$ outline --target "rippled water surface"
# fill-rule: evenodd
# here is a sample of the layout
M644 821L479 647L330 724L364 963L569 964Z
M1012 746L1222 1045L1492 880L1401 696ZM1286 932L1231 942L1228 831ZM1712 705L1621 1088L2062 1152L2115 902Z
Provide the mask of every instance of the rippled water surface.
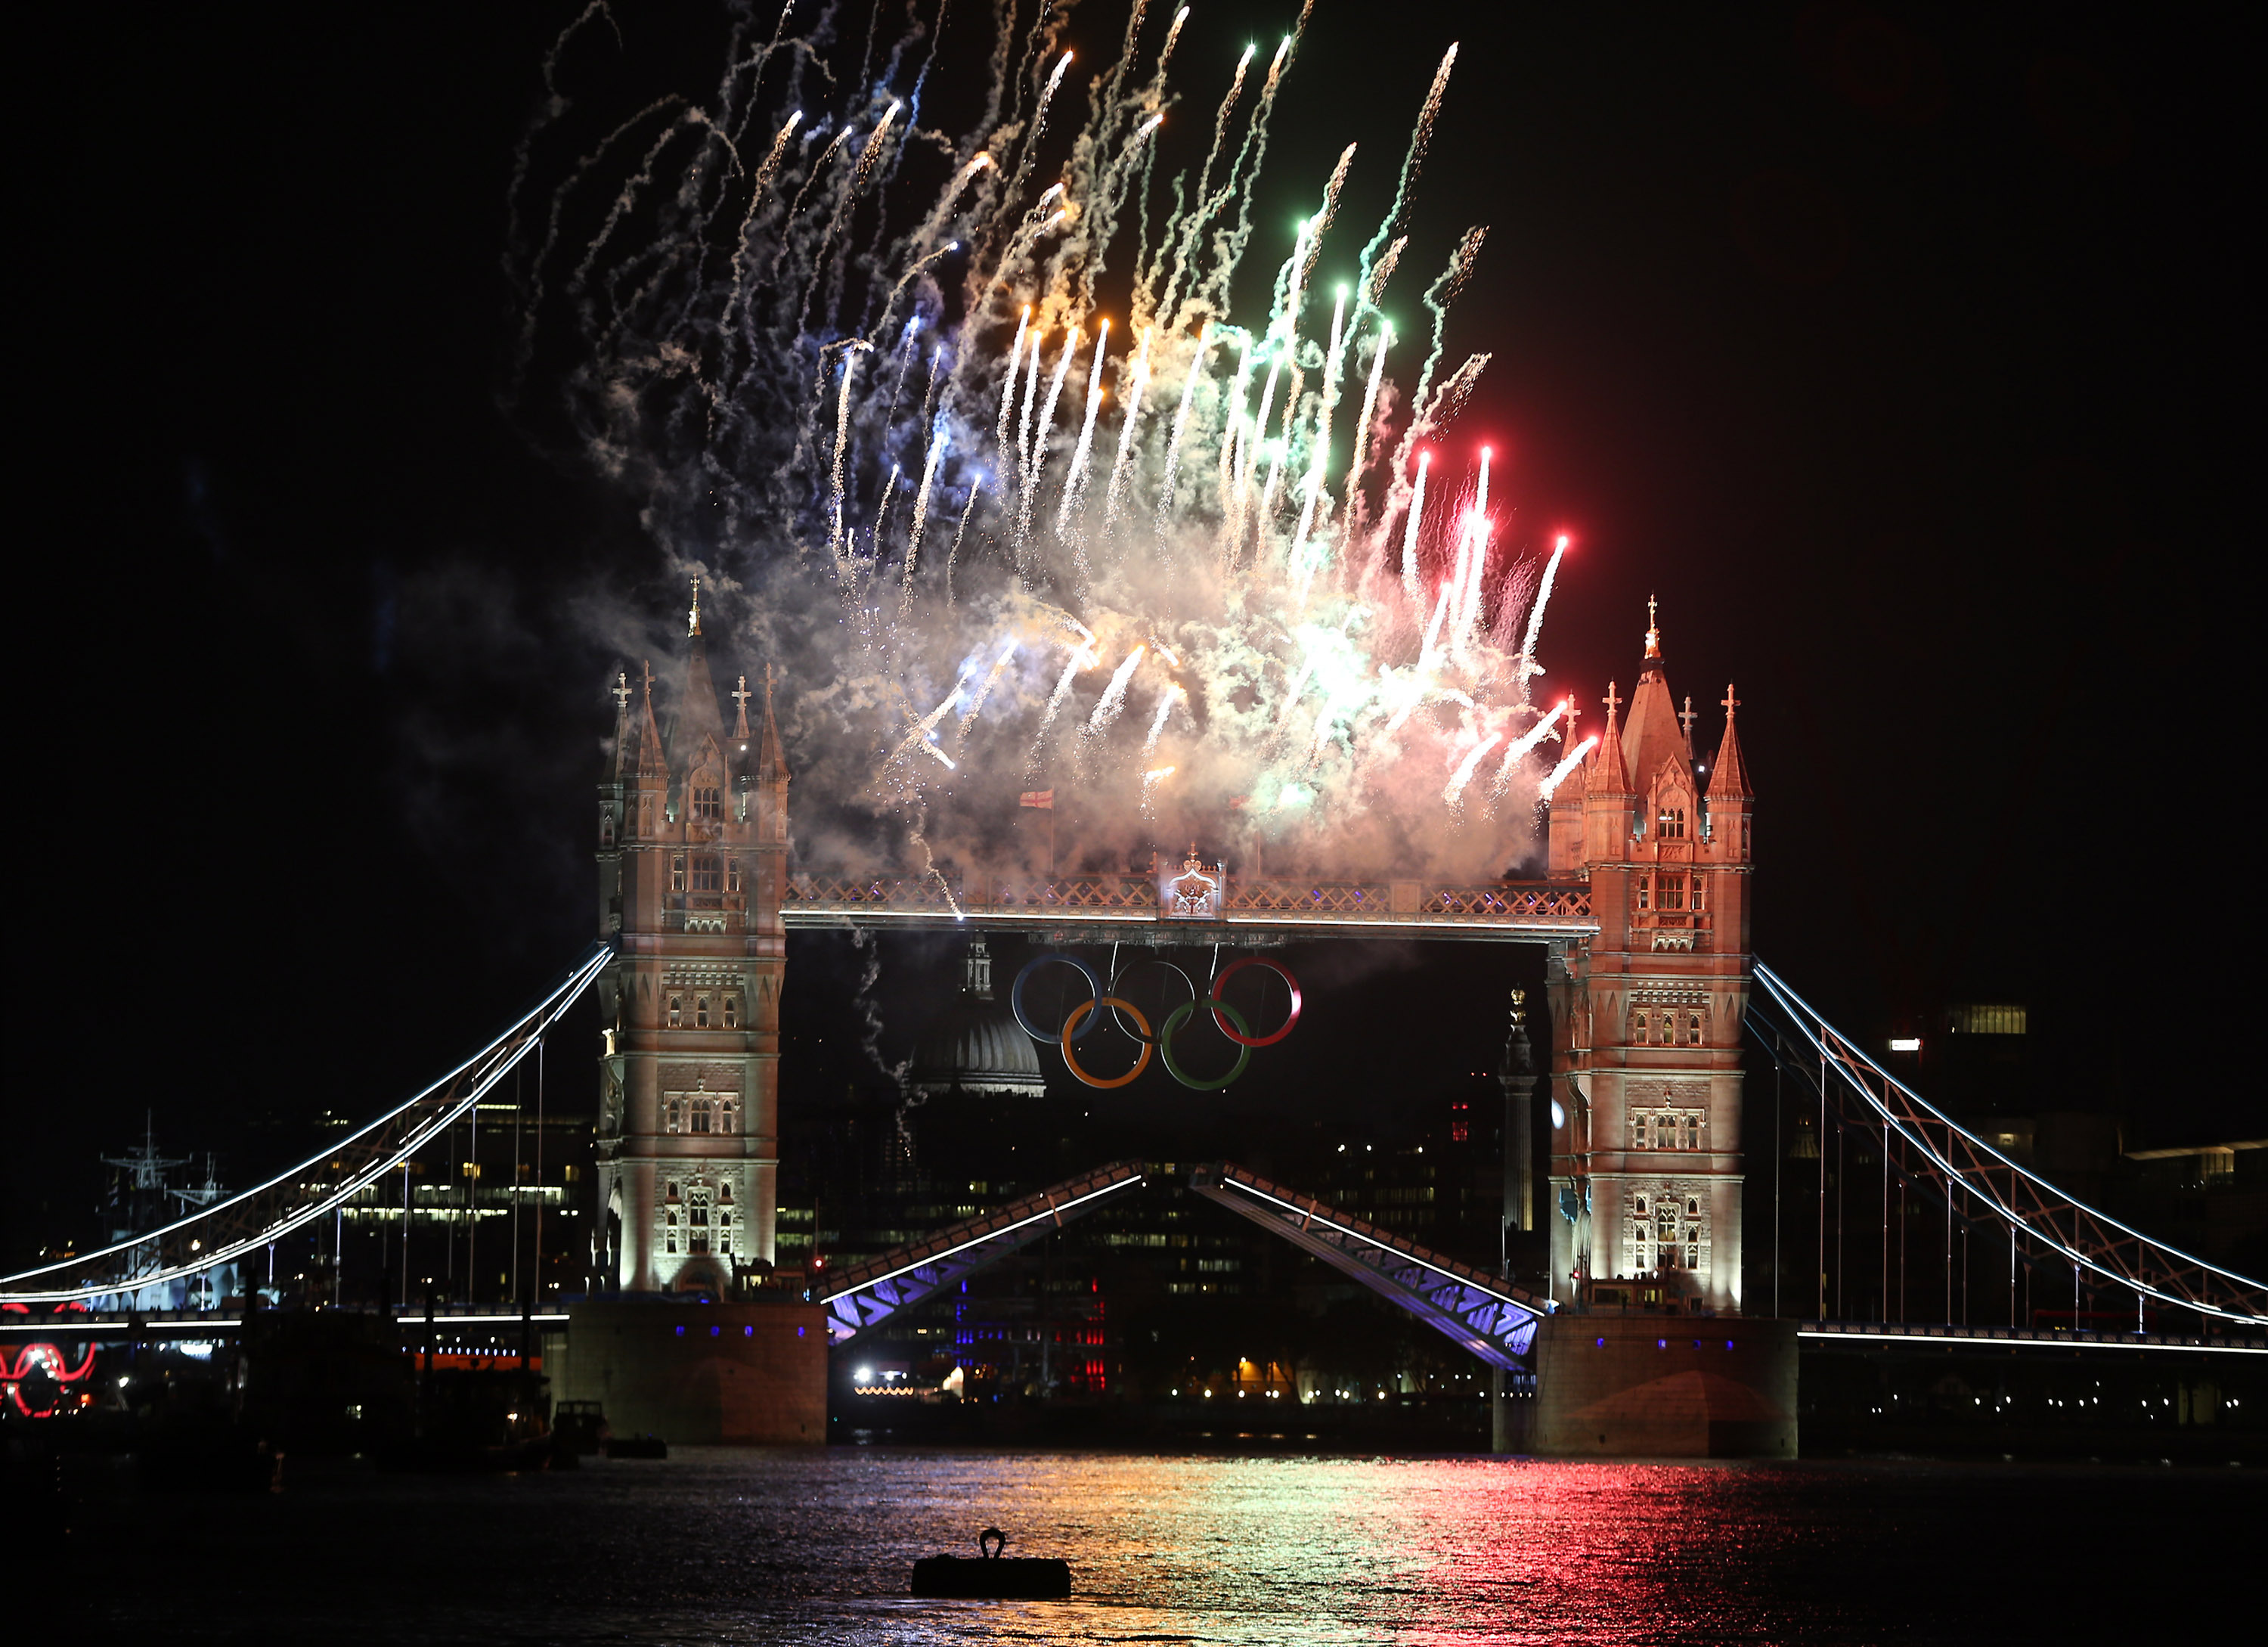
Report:
M820 1454L686 1450L665 1462L616 1461L552 1475L436 1481L305 1467L281 1496L247 1500L99 1495L80 1515L68 1563L96 1622L152 1639L688 1643L1203 1642L1206 1643L1940 1641L2093 1638L2169 1618L2163 1581L2181 1572L2231 1574L2241 1528L2258 1526L2259 1481L2253 1472L2014 1466L1584 1464L1517 1460L1171 1457L835 1449ZM988 1522L1012 1533L1011 1554L1062 1555L1073 1565L1075 1599L1054 1603L917 1602L904 1594L918 1555L963 1551Z

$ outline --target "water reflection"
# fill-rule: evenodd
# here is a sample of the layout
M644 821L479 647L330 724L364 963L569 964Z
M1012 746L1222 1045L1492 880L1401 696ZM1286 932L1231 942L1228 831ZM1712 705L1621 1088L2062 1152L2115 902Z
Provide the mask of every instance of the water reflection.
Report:
M434 1481L306 1469L282 1497L228 1503L224 1515L129 1496L91 1505L73 1563L114 1624L163 1627L171 1639L236 1638L286 1629L325 1641L945 1643L981 1642L1469 1643L2007 1640L2058 1617L2107 1626L2122 1606L2109 1562L2195 1561L2243 1518L2248 1473L1915 1466L1756 1466L917 1452L840 1448L822 1453L684 1452L663 1464L615 1462L560 1476ZM1068 1603L916 1602L903 1593L917 1555L966 1550L988 1522L1010 1530L1012 1554L1063 1555L1073 1564L1077 1595ZM149 1554L125 1592L101 1552L137 1538ZM186 1593L205 1598L188 1617L173 1601Z

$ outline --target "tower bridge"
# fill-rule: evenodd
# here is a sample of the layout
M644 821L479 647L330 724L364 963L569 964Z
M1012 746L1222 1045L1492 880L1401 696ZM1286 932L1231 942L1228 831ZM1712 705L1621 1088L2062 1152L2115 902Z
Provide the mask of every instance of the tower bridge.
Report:
M2179 1251L2061 1193L1891 1077L1750 950L1754 798L1727 688L1719 746L1705 763L1671 695L1655 629L1628 700L1610 684L1598 746L1550 798L1543 881L1249 875L1196 853L1145 874L912 873L867 866L819 869L789 865L788 773L771 697L740 683L730 727L719 711L696 603L688 627L685 689L664 727L650 669L617 678L615 739L598 794L599 944L490 1043L404 1104L266 1184L107 1248L0 1279L0 1339L62 1366L55 1345L161 1330L131 1303L154 1285L215 1272L324 1222L441 1139L546 1038L580 995L596 990L602 1019L592 1300L571 1308L567 1379L661 1390L660 1406L712 1439L795 1438L762 1405L823 1400L823 1347L910 1307L1144 1176L1133 1164L1101 1169L830 1277L782 1274L777 1267L779 1022L789 930L1028 932L1049 943L1262 948L1296 940L1406 938L1544 945L1552 1030L1550 1069L1535 1069L1518 1029L1506 1067L1506 1229L1550 1229L1548 1274L1535 1291L1435 1253L1226 1163L1202 1171L1191 1187L1361 1281L1500 1370L1540 1366L1546 1441L1555 1398L1609 1450L1792 1449L1794 1333L1844 1344L1926 1340L2268 1356L2268 1286ZM1742 1289L1744 1047L1753 1042L1815 1101L1821 1134L1866 1139L1880 1168L1880 1286L1862 1318L1815 1296L1768 1303L1805 1318L1704 1332L1758 1313ZM1598 1418L1616 1402L1661 1411L1667 1353L1687 1339L1763 1360L1713 1361L1687 1389L1745 1389L1744 1417L1703 1411L1683 1437ZM2135 1332L2040 1334L2014 1318L2018 1273L2067 1277L2076 1328L2088 1302L2130 1301ZM1973 1325L1953 1254L2006 1241L2010 1321ZM1892 1193L1903 1244L1915 1204L1935 1209L1945 1256L1943 1292L1915 1296L1902 1245L1892 1286ZM1547 1184L1535 1185L1525 1154L1530 1095L1542 1082L1552 1119ZM749 1371L758 1403L717 1394L719 1370ZM645 1351L593 1353L644 1333L663 1334ZM2154 1328L2154 1307L2194 1330ZM532 1299L504 1319L536 1320Z

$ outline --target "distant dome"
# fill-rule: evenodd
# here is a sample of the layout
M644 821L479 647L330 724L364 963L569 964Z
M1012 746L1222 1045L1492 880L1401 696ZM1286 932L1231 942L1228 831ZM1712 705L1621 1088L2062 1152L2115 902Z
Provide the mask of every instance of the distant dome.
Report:
M1020 1028L1008 1007L994 999L990 979L990 957L983 939L973 940L967 957L964 986L958 999L928 1026L918 1039L909 1078L915 1089L929 1097L947 1094L1044 1096L1045 1082L1035 1045Z

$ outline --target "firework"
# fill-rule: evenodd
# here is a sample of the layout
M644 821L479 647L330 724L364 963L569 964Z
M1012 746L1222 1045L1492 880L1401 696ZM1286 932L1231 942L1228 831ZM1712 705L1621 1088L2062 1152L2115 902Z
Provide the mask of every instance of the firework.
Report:
M956 138L923 123L931 36L916 26L890 50L830 57L825 40L773 42L796 70L728 73L719 108L668 97L613 125L513 221L550 225L514 266L526 358L565 338L579 354L557 385L570 424L594 465L640 492L641 517L673 557L739 594L764 646L799 682L799 802L897 813L905 841L969 847L984 831L979 799L1062 764L1111 815L1111 796L1296 835L1317 858L1395 851L1495 860L1527 849L1532 801L1566 775L1530 764L1559 720L1527 696L1565 539L1542 565L1499 538L1489 450L1450 437L1488 357L1447 363L1445 311L1472 275L1484 231L1472 228L1420 300L1432 325L1407 391L1388 375L1396 334L1381 308L1409 238L1404 225L1457 54L1448 49L1424 95L1388 212L1359 247L1341 249L1335 229L1360 158L1346 146L1287 238L1263 313L1232 313L1271 121L1296 68L1299 32L1283 39L1249 97L1256 52L1190 70L1184 7L1163 28L1136 7L1122 60L1092 79L1073 134L1063 15L1045 7L1020 41L1005 22L977 127ZM1226 74L1192 169L1162 181L1174 72ZM1119 348L1093 300L1105 264L1131 290ZM526 175L536 180L561 127L531 132ZM752 171L732 147L748 130L773 134ZM925 543L939 510L956 513L949 549ZM678 210L650 210L676 169ZM1071 373L1085 367L1085 395L1064 407Z

